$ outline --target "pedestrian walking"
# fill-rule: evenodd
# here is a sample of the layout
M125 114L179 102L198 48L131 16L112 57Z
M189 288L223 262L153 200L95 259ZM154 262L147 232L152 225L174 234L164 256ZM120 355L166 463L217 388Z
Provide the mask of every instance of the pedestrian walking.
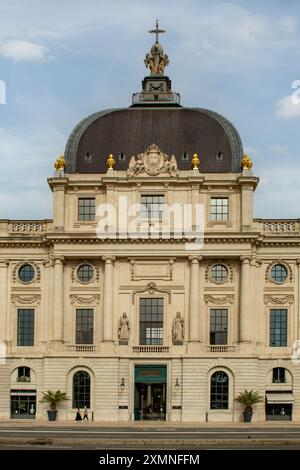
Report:
M75 421L81 421L82 419L80 408L78 408L76 412Z
M86 405L84 408L83 420L89 420L88 415L88 411Z

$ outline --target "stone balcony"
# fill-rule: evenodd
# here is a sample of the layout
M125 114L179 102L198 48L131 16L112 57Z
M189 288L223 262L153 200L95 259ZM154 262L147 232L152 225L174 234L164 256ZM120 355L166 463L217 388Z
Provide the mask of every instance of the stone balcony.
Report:
M97 346L93 344L85 344L83 345L80 344L76 345L67 345L67 351L70 352L96 352L97 350Z
M211 353L221 353L234 352L236 351L236 347L231 345L211 345L207 347L207 351Z
M170 348L168 347L170 346L154 345L141 345L139 346L133 346L133 352L136 353L152 353L156 354L169 353Z

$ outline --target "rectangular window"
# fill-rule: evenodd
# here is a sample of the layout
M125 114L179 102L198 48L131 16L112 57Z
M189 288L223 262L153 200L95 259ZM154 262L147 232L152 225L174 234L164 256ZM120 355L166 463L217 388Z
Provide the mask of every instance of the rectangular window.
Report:
M219 198L213 197L212 199L211 197L211 202L210 219L214 221L223 221L228 220L228 218L229 210L228 212L229 204L228 198Z
M210 309L210 345L227 345L227 339L228 317L228 309Z
M163 299L161 298L156 299L142 298L140 301L140 345L163 345Z
M270 347L283 347L287 346L287 309L270 309Z
M95 198L79 198L78 201L78 221L94 221L95 219Z
M142 195L141 198L141 217L145 219L149 219L149 221L152 219L156 219L162 220L164 212L164 210L163 206L165 202L165 199L164 195Z
M76 309L76 344L93 344L93 309Z
M17 346L34 346L34 309L18 309L18 314L17 337Z

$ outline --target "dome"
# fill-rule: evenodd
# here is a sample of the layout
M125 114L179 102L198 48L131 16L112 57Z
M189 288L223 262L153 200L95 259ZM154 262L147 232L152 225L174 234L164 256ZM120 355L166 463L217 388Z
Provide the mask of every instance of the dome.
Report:
M163 152L169 155L175 155L179 170L190 170L192 154L197 153L200 159L199 172L204 173L240 172L243 152L241 140L235 127L223 116L207 109L197 108L158 106L141 106L119 109L111 109L98 112L87 117L80 122L72 132L67 142L65 151L66 173L105 173L107 170L106 159L111 152L114 156L116 161L115 170L127 170L130 156L140 154L150 145L154 143L160 147Z

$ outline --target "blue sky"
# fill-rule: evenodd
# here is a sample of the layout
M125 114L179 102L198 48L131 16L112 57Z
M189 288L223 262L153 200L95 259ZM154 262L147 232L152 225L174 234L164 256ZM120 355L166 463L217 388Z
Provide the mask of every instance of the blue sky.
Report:
M140 83L146 73L143 59L154 39L146 32L154 26L156 17L167 33L162 36L161 42L170 59L168 74L172 80L173 90L181 93L182 105L208 108L223 114L234 123L240 133L244 147L254 160L254 173L261 178L255 197L255 216L271 218L300 217L298 202L300 198L300 166L299 157L300 135L300 104L293 103L291 96L298 89L292 89L292 83L300 78L300 2L296 0L222 0L84 0L0 0L0 78L6 85L6 104L0 104L0 218L51 218L52 197L45 178L53 175L53 161L63 152L68 135L79 120L89 114L101 109L130 105L132 93L140 90Z

